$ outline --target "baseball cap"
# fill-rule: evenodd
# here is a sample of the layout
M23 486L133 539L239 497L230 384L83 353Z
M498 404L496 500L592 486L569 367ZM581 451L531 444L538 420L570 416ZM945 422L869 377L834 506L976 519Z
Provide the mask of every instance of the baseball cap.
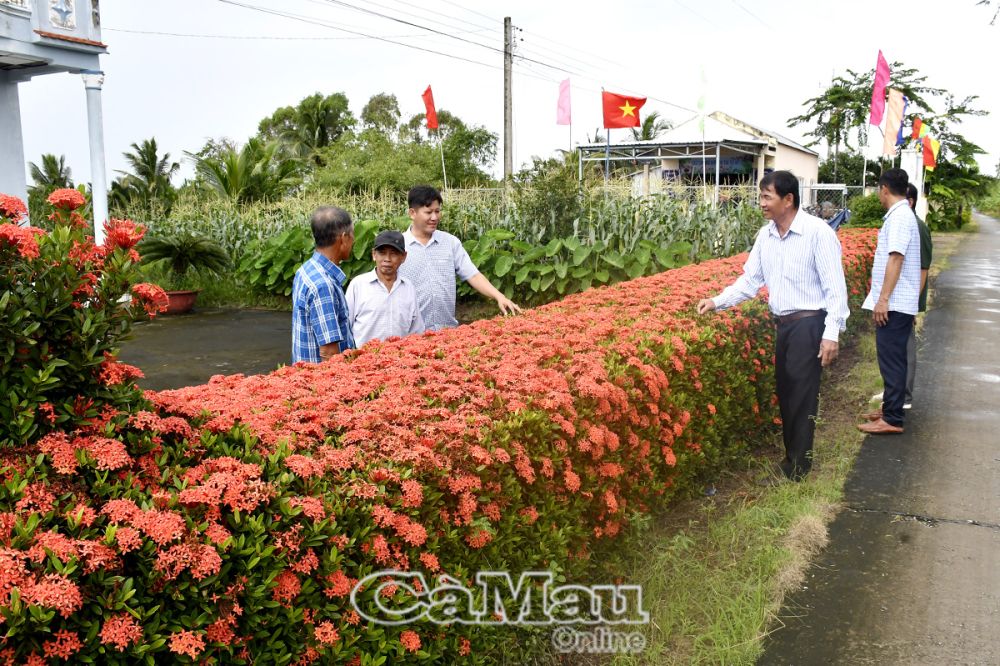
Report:
M395 230L387 230L379 233L374 240L373 249L377 249L384 246L392 247L402 253L406 253L403 234Z

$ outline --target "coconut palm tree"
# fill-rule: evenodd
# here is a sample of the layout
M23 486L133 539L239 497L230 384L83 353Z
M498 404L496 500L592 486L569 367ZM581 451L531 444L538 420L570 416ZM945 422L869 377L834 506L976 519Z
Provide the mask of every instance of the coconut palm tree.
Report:
M672 128L673 124L668 120L661 118L658 111L653 111L645 116L639 128L632 128L633 139L637 141L644 141L653 140L657 138L662 134Z
M239 151L234 147L222 147L216 156L203 156L187 153L195 163L196 173L215 191L234 202L243 203L280 198L296 187L300 182L301 164L299 160L286 156L279 141L266 142L253 137Z
M29 162L30 175L34 183L29 192L36 190L44 190L46 195L53 190L63 188L73 188L71 170L65 163L65 156L61 154L58 158L52 154L42 154L41 167L33 162Z
M131 171L117 171L121 176L112 184L111 199L118 206L124 208L131 204L141 206L145 212L151 212L154 207L164 214L168 213L176 198L176 191L171 182L172 177L179 169L179 162L170 162L170 153L164 153L162 157L158 154L158 148L155 137L140 142L131 144L132 152L124 152L123 156L131 167Z

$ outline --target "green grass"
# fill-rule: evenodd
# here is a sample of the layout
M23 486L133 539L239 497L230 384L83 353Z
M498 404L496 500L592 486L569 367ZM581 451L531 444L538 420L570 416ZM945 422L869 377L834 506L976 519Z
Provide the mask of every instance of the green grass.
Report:
M751 664L758 658L766 632L772 628L784 594L798 585L809 560L826 542L826 525L842 495L843 486L864 437L855 427L857 414L867 408L867 398L882 387L875 362L874 334L864 326L840 361L825 378L816 440L814 469L805 482L762 488L753 483L780 454L780 436L776 438L767 456L751 458L716 482L718 494L679 505L638 538L649 547L627 560L628 568L618 572L624 581L642 586L651 621L645 629L647 648L641 655L616 655L608 661L616 666L655 664Z

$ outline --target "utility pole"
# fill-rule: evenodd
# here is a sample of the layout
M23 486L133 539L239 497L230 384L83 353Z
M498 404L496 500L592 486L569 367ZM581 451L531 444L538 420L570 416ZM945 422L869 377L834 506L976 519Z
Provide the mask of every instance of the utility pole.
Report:
M512 116L512 79L513 45L511 18L505 16L504 21L504 178L507 182L513 177L513 139Z

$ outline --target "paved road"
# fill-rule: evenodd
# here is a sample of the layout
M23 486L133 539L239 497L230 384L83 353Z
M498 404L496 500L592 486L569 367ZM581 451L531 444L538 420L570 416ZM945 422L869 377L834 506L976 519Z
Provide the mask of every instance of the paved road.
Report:
M161 316L135 326L133 339L122 346L121 360L140 367L147 377L137 383L144 388L159 390L202 384L215 374L258 374L272 371L280 365L290 363L291 313L253 310L202 310L189 315Z
M927 314L923 337L918 346L918 366L913 407L900 437L867 438L845 489L845 508L831 525L831 544L811 569L804 588L790 596L781 614L785 626L771 637L759 664L913 664L1000 664L1000 221L977 214L981 233L965 239L936 283L935 308Z

